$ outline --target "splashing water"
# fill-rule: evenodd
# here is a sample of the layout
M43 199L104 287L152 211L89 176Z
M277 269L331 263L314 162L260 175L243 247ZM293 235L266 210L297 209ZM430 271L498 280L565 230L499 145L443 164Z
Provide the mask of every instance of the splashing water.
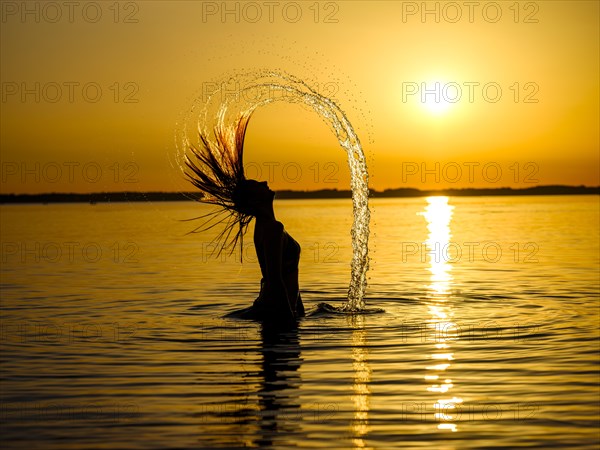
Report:
M369 264L368 248L370 212L368 205L368 175L365 157L358 137L342 109L332 100L321 95L301 80L290 75L270 72L237 75L219 86L215 84L210 94L197 99L185 120L181 135L177 140L179 166L183 169L183 160L191 142L197 139L198 132L210 137L216 124L233 136L235 119L243 114L250 114L258 107L277 101L285 101L299 104L315 111L333 130L340 144L347 153L351 176L351 186L354 218L351 231L353 254L351 264L351 279L348 291L348 299L339 309L323 304L319 305L320 309L329 312L361 313L374 311L365 309L364 297L367 283L366 276ZM200 113L196 112L197 107L201 108ZM195 133L190 137L189 132Z

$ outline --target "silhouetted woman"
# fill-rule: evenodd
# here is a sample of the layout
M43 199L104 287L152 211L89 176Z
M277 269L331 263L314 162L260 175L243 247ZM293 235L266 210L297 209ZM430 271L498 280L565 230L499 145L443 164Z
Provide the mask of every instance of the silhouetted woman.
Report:
M245 178L243 164L243 148L246 130L251 113L241 115L232 128L227 129L217 126L214 131L214 142L200 133L200 147L190 145L190 155L186 155L186 176L204 195L199 201L219 206L220 209L200 217L208 220L194 231L204 231L226 221L224 229L217 235L216 242L223 240L219 252L230 247L232 254L238 242L243 249L243 238L250 221L255 217L254 243L262 274L260 293L252 306L229 315L235 317L271 321L289 321L304 315L304 309L298 286L298 267L300 252L300 246L285 230L281 222L276 220L273 207L274 192L268 188L267 183Z

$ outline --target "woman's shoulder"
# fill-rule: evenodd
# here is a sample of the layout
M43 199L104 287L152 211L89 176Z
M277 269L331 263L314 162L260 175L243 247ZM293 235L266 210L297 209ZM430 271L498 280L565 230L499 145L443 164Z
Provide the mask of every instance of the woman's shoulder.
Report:
M277 236L282 236L286 233L283 224L278 221L269 221L267 222L262 222L260 225L260 230L259 235L264 236L276 237ZM258 227L257 230L258 232Z

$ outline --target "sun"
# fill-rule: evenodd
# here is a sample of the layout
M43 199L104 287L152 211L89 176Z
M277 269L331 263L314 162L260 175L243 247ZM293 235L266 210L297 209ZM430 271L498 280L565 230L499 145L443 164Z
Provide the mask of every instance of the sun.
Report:
M434 80L421 84L421 90L418 101L427 112L433 115L440 116L445 114L451 110L455 103L454 93L450 90L447 83L439 80Z
M442 115L448 112L451 108L453 104L443 99L438 100L431 98L427 98L423 103L422 101L422 106L430 113L434 115Z

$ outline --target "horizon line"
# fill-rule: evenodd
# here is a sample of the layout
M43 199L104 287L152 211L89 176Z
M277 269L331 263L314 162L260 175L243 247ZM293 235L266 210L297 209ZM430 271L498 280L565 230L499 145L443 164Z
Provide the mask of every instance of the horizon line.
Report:
M467 187L459 188L431 189L423 189L406 187L385 189L381 191L369 188L369 196L373 198L399 198L422 197L438 195L457 196L507 196L530 195L600 195L600 186L570 185L556 185L542 185L514 188L510 187L476 188ZM98 202L147 201L198 201L202 196L200 191L105 191L87 193L65 192L52 192L32 194L22 193L0 194L0 204L9 203L45 203L84 202L94 203ZM276 199L324 199L351 198L352 193L350 189L327 188L314 190L300 190L284 189L275 191Z

